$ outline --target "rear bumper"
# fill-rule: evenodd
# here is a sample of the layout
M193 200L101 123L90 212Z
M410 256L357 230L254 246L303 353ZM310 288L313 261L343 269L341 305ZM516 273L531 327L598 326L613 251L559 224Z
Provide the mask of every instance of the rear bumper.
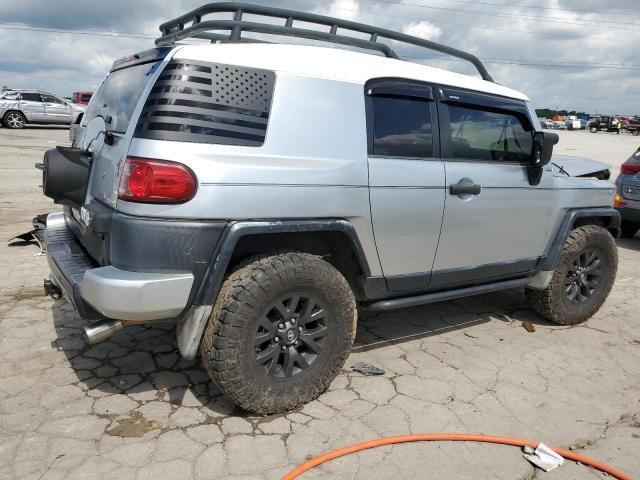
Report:
M110 265L101 267L97 265L78 242L68 225L63 212L48 215L44 239L47 246L47 256L51 273L50 279L61 291L82 317L90 319L107 318L137 322L174 318L184 310L188 303L190 294L194 281L194 275L190 272L164 273L151 273L123 270Z

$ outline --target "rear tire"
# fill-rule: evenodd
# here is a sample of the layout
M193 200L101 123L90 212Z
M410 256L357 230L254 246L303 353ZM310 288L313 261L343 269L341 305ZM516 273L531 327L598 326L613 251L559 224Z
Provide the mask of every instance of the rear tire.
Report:
M627 221L622 221L621 228L621 236L624 238L633 238L640 228L640 223L633 222Z
M635 129L631 132L633 136L639 136L640 134L640 127L639 129Z
M575 229L569 234L551 281L545 290L526 289L526 297L531 308L550 321L562 325L575 325L586 321L598 311L608 296L613 285L617 270L617 249L614 239L608 231L601 227L593 225L587 225Z
M3 118L3 124L6 128L15 129L19 129L24 128L26 123L26 119L22 113L18 111L10 111L6 112Z
M330 264L313 255L296 252L285 252L267 256L252 257L242 264L225 280L204 333L201 348L203 363L213 382L229 398L246 410L259 414L269 414L287 411L312 400L325 391L344 365L355 336L357 315L355 298L345 277Z

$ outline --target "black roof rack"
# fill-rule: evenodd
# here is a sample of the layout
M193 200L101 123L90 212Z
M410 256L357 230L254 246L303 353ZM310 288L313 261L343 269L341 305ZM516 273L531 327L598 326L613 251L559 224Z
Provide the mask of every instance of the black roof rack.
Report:
M242 32L248 32L296 37L347 45L382 52L385 56L398 59L398 55L387 45L378 41L380 37L425 48L465 60L473 64L484 80L494 81L480 60L472 54L431 41L385 29L356 22L348 21L326 16L273 7L244 3L218 2L204 5L172 20L160 25L161 36L154 42L159 46L168 45L187 38L197 38L213 41L231 42L256 41L242 38ZM252 14L275 18L284 19L284 26L243 20L243 14ZM293 26L294 20L329 27L327 32ZM203 20L203 16L217 13L233 13L233 19ZM369 40L338 33L338 29L369 34ZM214 31L229 31L229 34L211 33Z

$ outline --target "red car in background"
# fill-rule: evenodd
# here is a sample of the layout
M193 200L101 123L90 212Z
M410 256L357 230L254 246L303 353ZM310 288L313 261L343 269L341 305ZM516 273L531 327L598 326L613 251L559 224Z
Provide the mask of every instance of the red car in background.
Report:
M93 92L73 92L72 97L72 102L76 104L84 105L88 104L93 94Z

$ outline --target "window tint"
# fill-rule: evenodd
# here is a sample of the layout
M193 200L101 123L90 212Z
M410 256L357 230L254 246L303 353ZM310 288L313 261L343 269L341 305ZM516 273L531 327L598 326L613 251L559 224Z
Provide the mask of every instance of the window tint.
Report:
M530 159L533 139L533 130L530 125L523 125L520 119L517 115L506 112L500 113L454 105L448 105L450 124L450 132L451 158L526 162Z
M117 132L124 133L127 129L136 105L144 89L160 62L141 64L114 71L108 75L95 94L83 118L83 125L87 124L95 117L111 118L111 124L107 125L108 129Z
M373 108L373 150L372 155L392 157L430 157L433 153L433 144L431 114L432 102L420 99L377 96L371 97Z
M25 101L29 101L40 102L42 101L39 93L29 93L25 92L20 94L21 96L21 100Z
M60 99L54 96L46 94L42 94L42 98L44 102L48 103L52 103L63 104L64 102Z

